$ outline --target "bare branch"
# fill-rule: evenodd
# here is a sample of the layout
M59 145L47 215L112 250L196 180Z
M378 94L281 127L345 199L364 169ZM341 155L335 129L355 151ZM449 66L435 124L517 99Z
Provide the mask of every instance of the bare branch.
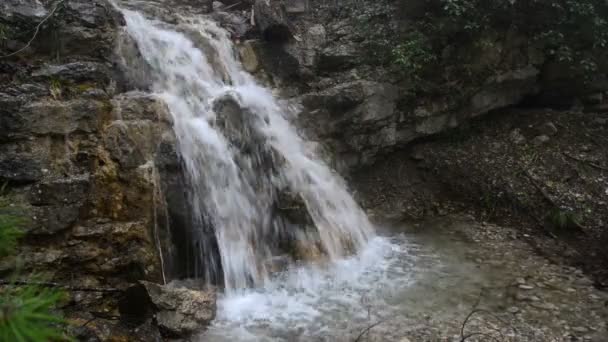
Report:
M36 38L39 32L42 25L52 17L57 10L58 8L65 0L59 0L56 4L52 11L36 26L35 31L33 35L29 41L27 42L25 46L18 50L6 55L0 56L0 59L7 58L18 54L27 49Z
M360 342L363 337L367 333L373 328L385 322L387 320L381 320L371 325L370 325L363 330L357 337L353 342Z

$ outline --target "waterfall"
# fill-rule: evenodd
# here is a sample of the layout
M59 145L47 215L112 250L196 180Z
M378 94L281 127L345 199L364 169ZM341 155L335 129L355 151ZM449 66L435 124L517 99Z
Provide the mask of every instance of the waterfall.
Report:
M181 18L179 24L172 25L148 19L136 11L123 9L128 35L134 40L145 63L153 92L165 101L171 112L180 155L189 184L188 188L193 214L193 226L200 227L197 246L206 270L208 279L220 274L228 291L262 284L269 278L269 269L265 262L274 256L281 239L299 240L303 243L316 243L325 256L331 259L341 258L363 247L375 232L367 217L348 192L344 180L319 158L310 144L302 138L289 120L291 109L273 96L270 90L258 84L253 77L242 69L228 32L206 17ZM304 229L285 222L276 212L283 193L291 194L304 204L312 224ZM212 225L222 265L215 263L209 258L210 250L202 228L207 224Z

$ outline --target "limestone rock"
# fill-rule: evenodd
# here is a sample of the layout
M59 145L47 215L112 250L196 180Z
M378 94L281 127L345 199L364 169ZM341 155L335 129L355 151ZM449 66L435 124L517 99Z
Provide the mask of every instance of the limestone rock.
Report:
M472 116L483 114L494 109L501 108L518 103L526 96L534 94L538 92L537 78L540 71L531 65L521 69L511 71L490 79L483 88L483 89L473 96L470 103L470 111L473 112Z
M216 307L216 294L212 291L200 291L192 290L182 287L174 287L170 285L163 285L142 281L141 284L145 287L150 300L154 306L156 313L156 320L161 330L166 336L181 337L186 337L198 330L203 328L209 324L215 317Z

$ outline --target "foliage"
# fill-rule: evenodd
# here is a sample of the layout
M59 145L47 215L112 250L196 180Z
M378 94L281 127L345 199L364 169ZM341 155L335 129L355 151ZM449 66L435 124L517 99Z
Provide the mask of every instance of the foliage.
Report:
M56 304L62 297L62 293L53 289L43 288L36 286L27 286L23 287L13 287L0 293L0 341L31 342L43 342L55 340L65 340L62 333L56 326L63 323L63 319L54 313L53 309Z
M468 64L475 62L475 50L492 51L492 38L499 44L515 37L524 37L528 45L532 45L544 55L546 61L556 62L576 75L587 77L593 76L599 69L601 63L605 58L605 49L608 45L608 3L602 0L497 0L493 1L481 0L427 0L421 14L402 21L407 25L401 35L400 42L393 51L393 63L398 66L406 76L420 77L435 69L436 83L445 82L450 73L455 74L453 78L465 78ZM501 65L493 65L494 70Z
M62 93L62 85L60 80L56 79L52 79L50 83L49 90L50 92L52 97L56 100L61 99Z
M54 312L54 308L63 295L60 291L33 285L23 286L9 283L0 288L0 341L31 342L40 342L66 340L58 326L63 323L63 319ZM13 253L19 239L23 234L18 227L22 220L10 215L0 215L0 258L5 257Z
M410 35L409 39L398 45L392 51L394 62L398 65L403 68L404 72L416 79L420 78L422 71L429 65L433 63L437 60L437 56L433 53L431 45L427 37L420 32L416 31Z
M9 255L13 251L16 246L18 240L22 235L22 231L17 228L17 226L20 221L19 219L13 216L5 215L0 215L0 258Z

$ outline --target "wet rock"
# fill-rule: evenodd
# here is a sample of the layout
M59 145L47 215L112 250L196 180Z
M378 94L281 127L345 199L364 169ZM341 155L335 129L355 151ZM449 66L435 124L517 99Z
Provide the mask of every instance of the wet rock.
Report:
M289 20L285 11L285 8L280 1L274 0L256 0L254 6L254 19L257 27L264 37L266 41L281 43L285 42L293 38L295 30Z
M287 191L283 191L279 193L278 198L276 204L276 208L279 213L291 223L295 224L308 225L313 224L313 221L304 202L302 198L299 194L295 194Z
M264 264L269 273L275 273L285 271L288 269L289 265L291 265L293 261L292 260L290 256L286 255L281 255L283 256L275 256L266 261Z
M260 65L255 50L250 41L247 41L242 44L238 46L238 49L241 61L243 67L247 72L254 73L259 69Z
M216 293L210 290L205 292L192 290L185 288L178 288L167 285L163 285L142 281L141 283L145 288L150 300L154 307L156 320L162 332L165 336L178 337L186 337L198 330L205 327L215 318L216 306Z
M129 92L118 95L112 99L113 108L112 113L113 118L118 120L131 121L142 120L159 121L165 123L172 123L172 118L166 104L156 96L144 93L133 91L135 92Z

